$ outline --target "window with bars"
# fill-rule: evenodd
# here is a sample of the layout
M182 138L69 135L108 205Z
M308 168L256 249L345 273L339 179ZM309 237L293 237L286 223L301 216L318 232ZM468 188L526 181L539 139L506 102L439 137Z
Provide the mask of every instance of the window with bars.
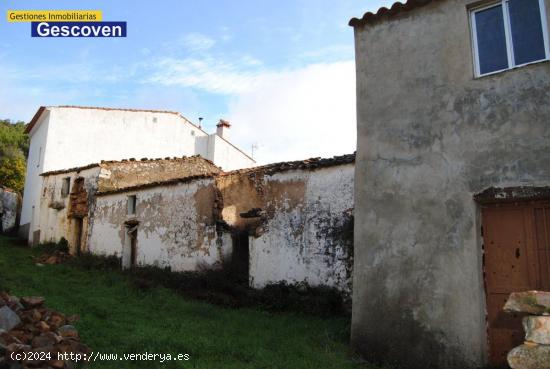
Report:
M482 7L476 8L471 11L472 38L474 50L476 76L488 75L536 62L550 59L548 35L548 28L544 0L502 0Z

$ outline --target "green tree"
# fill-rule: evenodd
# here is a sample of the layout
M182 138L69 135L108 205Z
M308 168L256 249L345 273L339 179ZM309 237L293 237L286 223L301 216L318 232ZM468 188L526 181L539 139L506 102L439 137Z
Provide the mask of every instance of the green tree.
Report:
M0 120L0 184L13 189L21 193L23 191L25 175L26 160L29 148L29 141L28 136L24 133L25 127L25 123L21 122L13 123L9 120Z

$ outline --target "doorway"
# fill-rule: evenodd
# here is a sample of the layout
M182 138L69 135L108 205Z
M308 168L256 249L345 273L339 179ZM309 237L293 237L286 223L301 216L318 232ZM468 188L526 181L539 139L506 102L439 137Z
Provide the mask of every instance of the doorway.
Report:
M122 254L122 265L123 269L129 269L135 267L137 264L137 225L126 225L126 233L123 251Z
M507 368L506 356L511 349L523 343L524 339L524 333L521 322L521 315L505 313L502 309L510 293L531 290L550 290L550 201L538 201L487 205L482 207L482 232L484 247L484 275L486 291L489 350L490 363L496 367Z
M232 234L233 245L232 256L231 261L232 271L239 282L242 282L248 284L249 274L249 236L247 231L240 231Z
M74 243L77 256L80 256L82 251L82 243L83 223L83 219L81 218L74 218L73 223L74 221L74 233L75 241Z

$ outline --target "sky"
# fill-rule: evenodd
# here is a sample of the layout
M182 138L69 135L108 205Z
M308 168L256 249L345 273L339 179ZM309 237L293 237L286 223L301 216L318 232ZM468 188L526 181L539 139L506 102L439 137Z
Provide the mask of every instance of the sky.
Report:
M50 0L12 0L1 2L0 9L4 15L0 25L0 119L22 120L28 122L40 105L75 105L154 109L178 111L194 123L203 116L203 129L212 133L220 117L231 121L230 140L249 154L254 146L254 157L260 164L313 157L326 157L354 152L356 144L355 79L353 29L348 26L349 19L394 3L388 0L159 0L155 2L140 0ZM8 23L5 15L8 9L102 9L104 21L127 21L127 38L30 38L30 23Z

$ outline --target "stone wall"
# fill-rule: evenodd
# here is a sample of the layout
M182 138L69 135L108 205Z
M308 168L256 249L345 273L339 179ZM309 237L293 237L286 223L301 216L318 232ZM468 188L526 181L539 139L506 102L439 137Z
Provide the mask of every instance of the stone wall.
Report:
M10 189L0 186L0 233L7 234L13 234L17 229L17 219L19 214L20 208L20 196L14 191Z
M358 140L356 171L355 248L352 344L370 360L397 362L407 368L474 368L487 363L487 345L479 209L472 197L490 187L550 186L550 152L548 143L550 136L550 63L543 62L480 78L474 78L468 7L475 1L459 0L413 2L424 6L385 17L355 29L357 77ZM544 0L549 10L550 1Z

